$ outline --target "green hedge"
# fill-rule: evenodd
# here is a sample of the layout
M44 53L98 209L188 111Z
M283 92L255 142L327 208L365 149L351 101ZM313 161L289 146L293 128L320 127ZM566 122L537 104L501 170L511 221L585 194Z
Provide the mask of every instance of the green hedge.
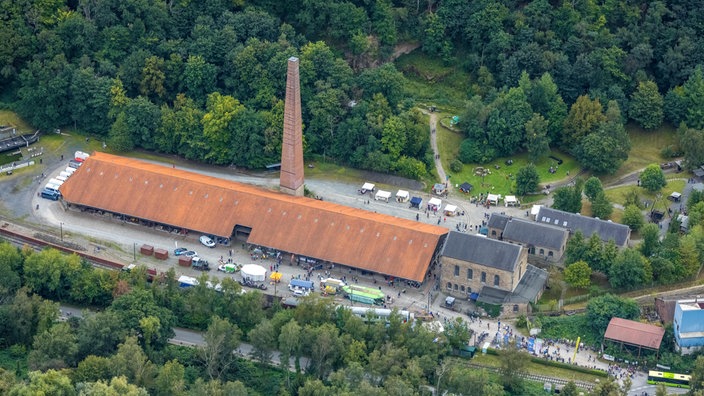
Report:
M537 357L531 357L531 362L547 366L555 367L570 370L576 371L582 373L598 376L606 378L608 375L606 372L599 370L592 369L585 367L569 364L559 362L545 359Z

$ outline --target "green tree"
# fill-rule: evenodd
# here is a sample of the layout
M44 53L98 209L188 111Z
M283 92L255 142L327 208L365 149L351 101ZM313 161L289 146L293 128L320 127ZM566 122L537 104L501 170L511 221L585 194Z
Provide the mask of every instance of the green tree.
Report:
M660 190L665 187L667 183L663 172L659 165L655 164L651 164L646 167L640 175L641 186L651 192L656 192Z
M608 273L610 285L617 289L629 289L647 284L652 281L652 269L650 263L638 250L627 248L619 254L613 264L609 269Z
M602 106L598 99L592 100L587 96L580 96L572 106L564 122L564 129L562 139L562 146L570 151L581 144L583 139L599 129L602 124L607 120L603 113Z
M217 68L213 65L205 61L203 57L196 55L191 55L186 61L183 74L183 83L186 95L191 98L200 103L204 103L207 95L211 93L215 90L215 85L217 72Z
M701 66L697 66L692 74L682 87L686 103L687 112L685 117L685 121L688 126L699 130L704 129L704 73Z
M688 169L693 169L698 167L704 163L704 131L691 128L688 128L683 122L678 129L679 145L684 153L685 165Z
M526 372L526 368L530 359L529 355L514 348L509 348L502 351L499 355L501 379L504 389L512 393L517 394L521 393L523 386L523 376Z
M384 149L390 156L393 162L397 160L406 144L405 126L399 117L391 117L384 122L384 126L382 132L381 142Z
M204 336L205 345L199 348L199 355L204 364L206 372L211 380L220 378L225 371L229 369L236 359L234 352L238 347L240 343L241 332L237 325L231 323L226 319L214 316Z
M163 98L166 93L164 83L166 78L163 70L164 68L164 60L161 58L156 56L152 56L146 59L144 67L142 70L142 77L139 90L142 95L146 97L159 98Z
M58 323L42 333L35 336L34 344L28 358L29 369L45 371L48 369L60 369L72 366L75 362L75 357L78 350L75 334L67 323Z
M149 387L153 382L156 372L156 367L148 358L140 346L136 337L131 336L126 339L124 343L120 344L117 353L110 358L112 367L112 371L115 376L125 376L129 382L139 386Z
M265 319L252 329L248 334L249 339L253 346L253 356L263 363L269 362L271 358L273 350L276 348L276 332L273 325L270 320Z
M567 242L565 253L566 258L565 263L568 265L579 261L586 260L587 258L588 245L581 230L577 230L571 238Z
M531 162L536 162L550 153L550 149L549 144L550 140L548 136L548 122L541 114L534 113L531 119L528 120L525 125L526 137L525 146Z
M149 392L144 388L128 383L127 378L123 376L114 377L108 381L100 381L81 384L80 392L79 395L113 395L136 396L148 396Z
M564 276L565 280L571 287L583 289L587 289L591 285L591 281L590 279L592 271L588 264L583 261L577 261L567 266L564 271Z
M633 231L637 231L644 225L645 221L643 215L641 211L637 206L633 205L628 205L624 210L621 221L624 224L629 226Z
M592 203L596 197L601 193L603 193L603 187L600 179L595 176L593 176L585 181L584 188L584 195L588 198Z
M573 213L580 213L582 206L582 183L578 181L572 186L567 186L556 189L553 196L553 208Z
M613 206L604 193L598 194L592 202L591 211L592 209L592 216L596 217L600 219L605 220L609 218L613 211Z
M28 382L19 383L9 391L8 396L54 395L72 396L77 394L74 387L71 383L70 378L64 373L52 369L45 372L35 371L28 372Z
M520 168L516 175L516 193L521 196L528 194L537 190L540 181L538 172L536 167L532 164L529 164L521 168Z
M613 100L609 101L604 121L598 126L597 130L584 137L579 145L575 146L573 151L579 162L588 169L601 173L614 173L628 157L631 147L630 140L623 125L620 109L617 102Z
M185 370L184 366L176 360L172 360L167 362L159 368L154 384L155 395L160 396L177 396L185 394L185 379L184 381Z
M489 114L487 121L487 136L489 144L494 148L502 155L510 155L516 152L523 144L525 140L525 128L526 122L532 117L532 111L528 102L525 94L522 89L518 87L514 87L492 104L492 109Z
M448 39L445 32L446 30L443 20L439 18L437 14L430 11L426 16L423 24L425 33L422 37L422 48L425 53L431 56L435 56L439 57L445 61L449 60L452 52L452 44Z
M638 305L634 300L623 298L610 294L606 294L601 296L590 299L586 308L587 321L590 325L596 334L603 334L606 329L611 318L616 317L632 320L637 319L640 314L640 309Z
M653 223L648 223L640 228L641 242L639 248L644 257L650 257L656 253L659 249L660 243L659 237L660 237L659 229L657 225Z
M664 104L664 100L658 89L656 82L649 81L641 81L638 85L636 91L632 94L629 109L629 116L644 128L649 130L653 130L661 126L664 115L663 108Z

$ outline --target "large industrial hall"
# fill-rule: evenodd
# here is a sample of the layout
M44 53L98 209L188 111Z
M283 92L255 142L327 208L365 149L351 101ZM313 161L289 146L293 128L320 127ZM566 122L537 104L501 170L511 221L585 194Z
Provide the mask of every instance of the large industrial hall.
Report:
M422 282L448 231L444 228L304 197L293 196L232 181L225 180L137 160L103 153L94 153L61 188L64 202L69 208L80 209L91 208L146 221L156 226L163 225L221 237L245 240L251 244L263 246L336 264L404 279Z

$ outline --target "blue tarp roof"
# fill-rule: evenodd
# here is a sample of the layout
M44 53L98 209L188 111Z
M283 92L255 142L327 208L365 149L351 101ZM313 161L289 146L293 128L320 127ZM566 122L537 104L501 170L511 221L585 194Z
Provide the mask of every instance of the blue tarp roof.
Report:
M294 286L312 289L314 285L312 281L301 280L297 279L292 279L289 284L289 285Z
M422 198L420 197L412 197L410 201L412 205L413 204L420 204L422 202Z

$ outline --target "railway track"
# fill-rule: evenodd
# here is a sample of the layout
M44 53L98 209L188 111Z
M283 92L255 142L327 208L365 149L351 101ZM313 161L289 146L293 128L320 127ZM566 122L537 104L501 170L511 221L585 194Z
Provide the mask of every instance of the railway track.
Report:
M525 379L533 381L545 383L546 382L552 383L554 385L566 385L570 380L559 378L533 374L524 373L519 376ZM594 389L595 385L591 383L577 380L571 381L579 388L590 391ZM472 363L467 363L470 367L482 369L498 373L499 369L495 367L486 366Z
M18 247L28 246L37 251L50 247L69 254L76 254L92 264L95 267L113 270L121 270L126 264L109 260L93 255L82 250L79 250L80 246L70 247L65 246L59 243L52 242L50 237L40 238L36 236L43 236L39 233L29 235L15 231L9 229L10 223L4 221L0 226L0 237Z

